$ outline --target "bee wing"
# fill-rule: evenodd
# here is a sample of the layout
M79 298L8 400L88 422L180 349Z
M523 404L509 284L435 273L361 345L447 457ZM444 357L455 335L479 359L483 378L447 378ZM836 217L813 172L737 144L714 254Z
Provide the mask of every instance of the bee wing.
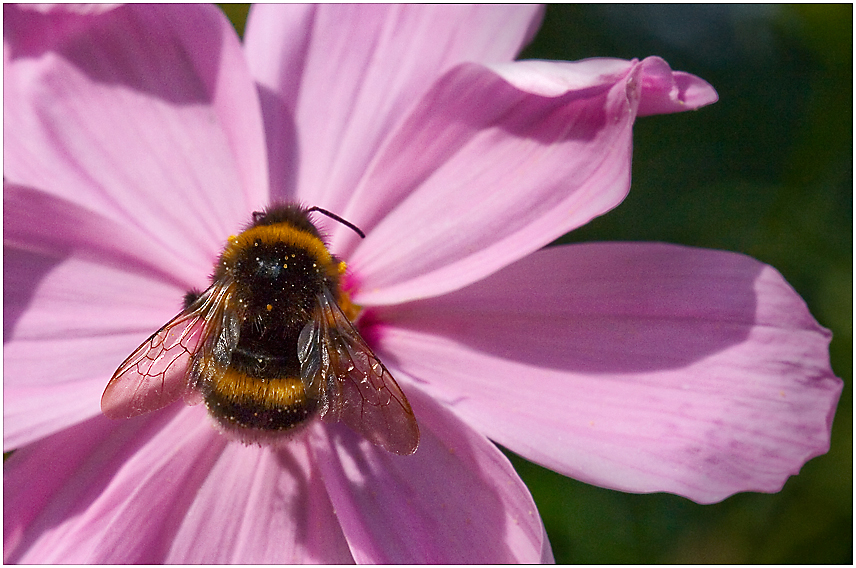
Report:
M210 331L206 330L201 342L193 356L188 380L191 393L199 393L198 389L203 382L212 380L226 371L231 361L232 353L238 344L240 333L240 320L234 309L228 309L231 286L228 291L224 292L224 300L212 305L212 312L207 320L210 324ZM200 393L198 399L202 398Z
M306 387L308 396L319 400L321 419L330 422L341 421L373 443L391 452L402 455L413 454L419 442L419 430L414 414L405 396L389 372L368 346L343 312L326 286L319 295L315 318L303 329L298 342L298 352L301 363L301 377Z
M101 401L102 412L110 419L129 418L162 408L184 395L190 403L194 401L188 378L189 365L201 343L207 343L206 338L219 334L231 288L214 284L192 304L167 323L138 347L118 368L105 389Z

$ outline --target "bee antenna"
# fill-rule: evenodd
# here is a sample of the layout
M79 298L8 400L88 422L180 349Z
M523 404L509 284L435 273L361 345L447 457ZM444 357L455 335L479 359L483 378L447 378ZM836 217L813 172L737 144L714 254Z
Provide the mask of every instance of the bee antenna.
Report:
M306 210L307 213L311 212L316 211L325 215L339 222L355 231L361 238L365 238L365 234L356 226L348 221L337 215L329 211L319 207L313 206Z

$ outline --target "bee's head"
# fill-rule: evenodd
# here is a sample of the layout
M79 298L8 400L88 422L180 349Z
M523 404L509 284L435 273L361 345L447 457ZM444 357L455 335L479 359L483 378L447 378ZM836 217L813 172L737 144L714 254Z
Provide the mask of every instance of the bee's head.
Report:
M234 283L235 297L244 317L260 321L269 320L296 324L307 321L311 316L323 285L337 291L339 277L338 262L328 251L318 235L307 232L286 222L271 224L261 223L251 227L237 236L230 238L215 272L215 279L225 279Z

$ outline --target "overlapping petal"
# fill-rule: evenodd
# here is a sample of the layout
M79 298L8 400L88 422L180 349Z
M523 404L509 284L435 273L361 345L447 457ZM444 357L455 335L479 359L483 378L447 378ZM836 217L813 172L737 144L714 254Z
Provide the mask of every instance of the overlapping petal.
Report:
M188 288L205 284L211 260L187 265L170 249L149 241L140 229L117 222L53 194L8 184L4 187L4 401L4 448L16 448L100 413L99 393L120 362L142 341L178 311L182 295Z
M325 488L324 482L310 453L305 439L301 434L282 449L227 444L194 498L175 535L174 543L165 559L167 563L213 564L234 563L238 564L353 563L348 546Z
M17 451L9 459L4 470L4 561L20 563L161 563L166 557L179 525L200 486L227 442L212 430L201 406L160 413L130 421L112 422L100 416Z
M801 299L774 269L738 254L659 244L602 243L551 248L537 253L472 286L441 297L375 310L370 315L383 360L425 384L424 388L488 436L524 456L570 476L599 485L634 492L669 491L703 502L716 502L737 491L776 491L809 459L828 450L831 419L843 384L830 371L828 355L829 333L815 322Z
M591 58L574 62L543 61L537 60L519 61L508 64L495 64L490 67L511 84L526 92L551 97L560 96L572 90L581 90L616 81L626 75L629 67L636 62L611 58ZM629 78L627 96L639 99L638 116L673 113L696 109L716 102L719 96L709 83L691 74L672 70L661 57L651 56L638 63L642 70L641 75Z
M274 195L280 198L295 199L341 212L382 142L441 74L459 62L472 61L488 63L510 61L533 35L541 21L541 6L387 5L359 6L289 6L257 5L252 8L247 24L246 41L247 58L260 85L266 121Z
M4 446L12 448L62 428L99 413L99 393L117 366L136 346L180 309L181 292L176 288L120 269L71 257L58 264L54 258L29 254L7 248L4 252L5 285L4 376L4 400L8 403L25 398L30 399L28 405L10 404L5 408ZM61 391L73 401L63 406L56 398ZM47 429L33 427L37 422Z
M419 450L411 456L397 456L379 449L343 427L329 428L329 438L316 443L318 462L355 560L360 563L408 564L415 563L504 563L551 561L552 554L530 494L507 460L494 445L423 393L410 388L407 395L420 421L421 438Z
M90 378L79 379L48 384L28 386L4 386L3 398L4 406L4 430L3 437L4 451L11 451L75 425L100 412L98 402L105 385L104 377L89 373ZM101 356L97 348L104 346L99 342L71 342L77 354L86 353L87 359L70 357L57 366L64 367L66 363L70 365L88 363L92 358ZM4 357L5 361L15 361L16 365L5 365L6 373L11 373L28 362L37 362L38 350L32 350L30 356L21 356L7 348ZM60 368L58 375L62 378L64 369ZM15 343L15 348L23 346ZM92 351L82 351L91 347Z
M131 5L96 14L39 13L6 5L4 9L4 180L67 198L90 210L139 228L149 240L180 251L190 264L206 258L227 235L245 221L246 212L265 204L267 197L267 175L263 128L257 95L234 30L218 9L204 5L166 6Z
M333 247L348 258L352 269L361 278L356 300L365 305L387 304L445 293L469 284L530 253L619 204L629 190L633 122L640 99L664 98L663 89L643 92L654 81L645 74L653 67L662 75L663 60L636 62L605 59L578 63L524 62L492 67L463 63L443 76L383 148L343 214L369 234L363 242L342 229L333 229ZM705 83L704 96L697 94L671 110L686 110L715 100L715 91Z
M52 258L58 263L71 257L109 267L116 268L183 289L198 285L200 275L207 275L216 253L212 252L210 258L194 259L192 263L182 256L176 244L152 241L143 230L133 225L128 225L78 204L67 197L42 190L21 186L6 182L4 186L3 202L4 206L4 245L9 248ZM124 291L107 289L102 291L116 294ZM17 271L14 277L21 278Z

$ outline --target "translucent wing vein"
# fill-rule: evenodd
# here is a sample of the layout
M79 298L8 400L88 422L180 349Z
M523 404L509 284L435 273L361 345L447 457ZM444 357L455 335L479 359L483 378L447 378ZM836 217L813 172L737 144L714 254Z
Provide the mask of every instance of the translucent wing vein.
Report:
M320 414L323 420L330 422L341 421L373 443L391 452L404 455L413 453L418 446L419 432L414 414L404 394L389 372L368 346L342 311L329 290L324 288L319 295L316 318L303 329L299 343L299 354L301 362L301 374L310 396L315 396L320 402Z

